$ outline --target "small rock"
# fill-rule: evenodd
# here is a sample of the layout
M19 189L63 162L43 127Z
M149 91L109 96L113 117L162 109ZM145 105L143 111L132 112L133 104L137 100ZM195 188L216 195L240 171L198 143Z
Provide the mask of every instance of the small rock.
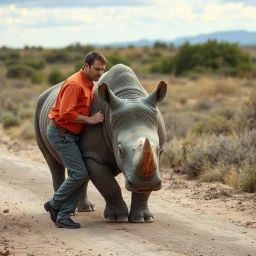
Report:
M6 209L2 212L5 213L9 213L9 209Z

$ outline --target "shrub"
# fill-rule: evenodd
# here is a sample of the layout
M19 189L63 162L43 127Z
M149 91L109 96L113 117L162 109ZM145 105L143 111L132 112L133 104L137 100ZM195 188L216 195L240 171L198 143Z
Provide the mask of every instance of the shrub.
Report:
M7 67L12 66L17 64L17 61L14 59L7 59L5 62L5 66Z
M217 161L216 165L212 165L211 163L206 161L203 166L201 172L200 177L200 181L207 182L217 182L215 181L222 182L223 180L223 179L230 168L230 166L225 164L226 163L218 162Z
M51 53L46 56L46 61L49 63L68 63L72 61L72 59L70 55L67 51L59 50L57 51L55 51Z
M191 74L191 72L199 73L199 74L207 72L223 73L227 75L232 75L236 76L243 71L253 71L252 60L251 56L240 48L237 44L232 44L225 42L220 42L220 43L215 40L210 40L203 44L190 45L189 43L183 44L179 49L178 53L176 54L171 62L172 66L169 66L169 72L174 72L178 76Z
M45 76L43 72L37 71L33 72L33 73L31 77L31 82L36 84L40 84L41 83L45 80Z
M130 65L129 61L125 58L121 56L118 54L114 55L110 55L106 56L107 62L106 68L105 71L107 71L113 66L120 63L128 66Z
M256 126L256 91L254 91L251 95L249 99L243 102L242 109L241 113L238 116L238 122L239 127L241 130L245 128L250 130L255 128Z
M234 128L235 124L230 120L229 120L224 116L214 116L206 120L198 122L195 124L190 128L190 132L193 134L199 135L206 134L217 134L215 135L225 134L223 135L231 134Z
M156 41L153 46L153 48L160 49L158 48L162 49L166 49L167 48L167 44L163 42L157 41Z
M48 82L53 85L61 82L66 78L59 70L55 69L53 70L52 70L48 77Z
M178 141L175 139L173 139L173 140L167 143L165 150L162 156L161 162L161 166L165 167L170 168L180 167L181 165L183 155L182 154L182 146L179 146Z
M41 70L45 68L46 64L45 60L33 61L35 60L26 60L25 59L24 64L35 69L36 70Z
M18 64L16 65L10 66L7 71L7 77L10 78L22 79L26 78L30 78L32 75L34 71L34 69L30 67L24 65Z
M16 51L13 51L8 54L8 59L20 60L19 59L21 58L20 53Z
M252 193L256 192L256 164L252 165L244 165L240 173L240 186L242 190L248 192L252 192Z
M32 108L20 108L18 112L18 115L19 119L23 120L26 119L32 118L34 115L35 110Z
M3 103L3 109L9 112L13 112L11 113L16 114L18 110L18 106L17 102L16 102L11 98L8 97L8 99L7 97Z
M171 140L173 137L177 137L182 138L186 137L187 133L192 125L195 123L194 119L188 114L184 114L172 113L168 112L168 113L164 115L165 124L167 133L167 141Z
M154 61L151 66L149 70L150 73L163 73L168 74L174 72L175 72L174 67L173 60L174 62L174 57L169 57L159 58L159 56L156 60L154 57ZM150 62L151 61L147 59L145 62L146 63Z
M212 168L218 169L222 177L222 181L224 180L224 176L233 168L236 168L242 171L248 169L246 166L256 166L256 160L255 156L256 146L255 142L256 138L256 130L252 130L240 135L230 137L220 136L215 136L208 137L204 140L200 140L198 144L192 146L187 146L186 151L187 152L183 162L182 161L182 166L187 173L191 176L199 176L204 173L212 172Z
M2 120L3 128L7 129L11 127L17 126L19 125L19 121L17 117L11 112L5 112L2 117Z
M83 66L83 62L79 61L75 64L74 68L74 72L78 72L82 67Z
M85 55L90 52L94 50L94 46L90 45L87 45L83 46L79 43L75 43L77 44L67 46L65 49L65 50L72 51L80 52L81 54L81 52L85 54Z
M29 123L27 124L25 124L22 130L20 136L21 134L21 137L25 140L33 140L35 139L35 135L33 127L33 124Z

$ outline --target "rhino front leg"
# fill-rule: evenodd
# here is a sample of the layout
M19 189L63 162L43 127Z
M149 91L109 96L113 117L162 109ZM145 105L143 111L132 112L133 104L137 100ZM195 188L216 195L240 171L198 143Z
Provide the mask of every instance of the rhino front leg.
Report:
M83 212L87 212L94 211L95 209L95 205L89 202L87 192L89 180L88 179L85 183L82 191L81 194L77 207L78 211Z
M104 212L104 216L107 221L112 222L120 222L125 220L128 216L128 209L126 204L123 199L121 192L121 189L114 176L110 166L106 164L100 164L92 159L86 159L86 165L88 169L89 175L91 180L95 186L104 198L106 202L106 204Z
M148 199L150 195L151 192L143 193L138 193L132 192L131 208L128 219L130 223L131 222L138 223L150 222L154 222L153 216L151 212L149 211L148 206Z

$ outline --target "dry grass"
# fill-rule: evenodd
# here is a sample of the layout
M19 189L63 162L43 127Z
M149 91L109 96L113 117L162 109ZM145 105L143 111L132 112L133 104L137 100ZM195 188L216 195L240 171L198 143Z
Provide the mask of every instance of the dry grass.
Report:
M232 167L224 177L223 179L225 184L230 185L228 186L238 189L242 188L241 187L240 176L239 171L236 167Z
M26 120L19 125L20 126L13 127L9 129L6 130L7 135L11 136L11 137L23 140L34 140L35 138L34 129L33 120L29 119L31 120Z
M238 95L239 91L239 84L236 79L232 78L211 78L207 77L202 79L196 88L197 88L197 93L199 97L206 96L216 97L219 95L230 96L234 96Z

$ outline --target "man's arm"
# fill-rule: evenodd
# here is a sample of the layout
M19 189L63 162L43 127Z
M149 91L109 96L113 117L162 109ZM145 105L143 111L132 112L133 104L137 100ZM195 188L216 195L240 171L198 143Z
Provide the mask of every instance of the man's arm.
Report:
M104 116L101 112L101 111L98 112L94 114L95 115L88 117L90 116L85 116L78 114L78 115L74 121L73 122L81 123L96 124L102 122L104 122Z

